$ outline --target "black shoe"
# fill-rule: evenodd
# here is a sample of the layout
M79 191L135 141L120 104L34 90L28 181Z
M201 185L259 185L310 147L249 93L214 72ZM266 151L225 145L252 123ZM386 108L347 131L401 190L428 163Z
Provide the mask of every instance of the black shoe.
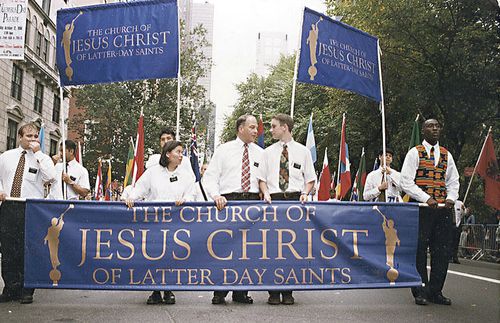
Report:
M242 294L240 294L234 295L234 292L232 298L233 302L248 304L253 304L253 300L250 296Z
M440 293L437 294L429 298L432 303L443 305L451 305L452 303L451 299L448 298L444 296Z
M267 303L270 305L277 305L281 304L280 293L271 293L269 297Z
M294 299L291 293L289 294L284 294L282 295L282 299L281 304L288 305L293 305L294 303Z
M175 296L172 291L165 291L164 294L163 300L164 304L168 304L169 305L175 304L176 300L175 301Z
M20 299L20 303L23 304L29 304L33 303L33 296L28 294L23 295Z
M458 258L453 258L453 263L458 264L460 264L460 262Z
M428 300L424 297L419 295L414 298L415 300L415 304L420 305L428 305Z
M225 304L226 302L225 303L225 298L223 296L215 295L214 295L212 299L212 304L217 305L221 304Z
M159 291L154 291L149 297L147 300L147 304L150 305L155 305L160 304L164 301L162 299L161 292Z
M0 303L10 302L18 299L17 297L17 299L10 294L4 293L3 292L0 296Z

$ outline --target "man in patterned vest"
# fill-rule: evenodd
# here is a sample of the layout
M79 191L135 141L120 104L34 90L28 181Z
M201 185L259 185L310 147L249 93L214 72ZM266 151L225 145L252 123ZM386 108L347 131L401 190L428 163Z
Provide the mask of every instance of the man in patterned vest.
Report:
M423 287L411 288L417 305L427 305L429 301L438 304L451 305L451 300L442 294L442 290L445 280L448 267L449 248L452 230L454 204L458 197L459 187L459 176L452 155L438 143L442 127L436 119L428 119L423 123L422 132L424 140L421 145L414 147L407 154L401 172L401 185L404 191L416 202L427 203L428 207L420 207L419 232L416 260L416 267L422 279ZM430 247L431 261L430 278L427 273L427 247Z

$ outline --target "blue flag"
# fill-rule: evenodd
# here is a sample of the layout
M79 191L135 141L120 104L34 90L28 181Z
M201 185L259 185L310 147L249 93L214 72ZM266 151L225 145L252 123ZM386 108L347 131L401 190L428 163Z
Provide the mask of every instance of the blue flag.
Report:
M90 84L144 79L171 78L177 77L179 52L178 17L177 4L176 0L152 0L124 3L117 3L74 8L59 10L57 14L57 46L56 57L61 81L61 85L69 85Z
M45 146L44 142L45 140L45 126L43 123L40 128L39 135L38 139L39 139L40 145L40 149L44 154L45 152Z
M310 151L313 163L317 162L317 153L313 129L312 120L312 114L311 114L308 127L306 142L306 146L309 151Z
M381 102L381 91L379 75L378 50L378 39L362 31L309 9L305 8L303 20L300 56L297 81L327 86L351 91L367 97L378 102Z

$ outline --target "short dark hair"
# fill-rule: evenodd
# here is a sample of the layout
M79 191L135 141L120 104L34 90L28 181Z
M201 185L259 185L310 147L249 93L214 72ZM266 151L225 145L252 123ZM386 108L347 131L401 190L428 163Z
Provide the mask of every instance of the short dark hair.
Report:
M254 117L254 116L249 114L245 114L238 117L238 119L236 121L236 132L238 132L240 127L241 126L246 122L249 117Z
M160 131L159 138L160 140L161 138L164 134L168 134L172 136L174 139L174 140L176 139L176 135L173 129L171 128L164 128Z
M71 140L65 140L65 146L67 150L73 150L74 154L76 151L77 146L75 142Z
M279 121L280 125L287 125L288 127L289 132L292 132L294 124L293 118L289 115L281 113L279 113L272 117L274 118L271 119L277 119L275 120Z
M174 140L168 142L163 146L160 158L159 164L164 167L168 166L170 162L169 158L167 157L167 153L171 152L172 151L179 146L183 148L183 144L181 142Z
M39 132L39 129L35 123L30 122L25 124L19 128L18 133L19 136L23 136L25 131L25 129L33 129L38 132Z
M386 147L386 153L389 153L394 156L394 152L392 148L388 147ZM384 155L383 154L383 148L380 148L379 153L378 151L378 156Z
M425 125L428 121L433 120L437 121L438 123L441 127L443 126L441 122L436 118L431 116L431 117L428 118L423 121L421 127L423 129Z

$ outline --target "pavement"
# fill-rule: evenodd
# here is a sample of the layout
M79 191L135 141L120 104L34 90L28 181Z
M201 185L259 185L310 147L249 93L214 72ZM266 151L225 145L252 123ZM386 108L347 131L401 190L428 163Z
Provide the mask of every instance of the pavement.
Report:
M177 303L173 305L145 305L149 292L139 291L41 290L36 290L34 304L23 305L13 302L0 304L0 322L183 322L288 322L426 322L500 322L500 265L461 259L461 264L450 264L449 271L443 294L453 300L452 306L435 305L419 306L415 305L409 289L332 290L328 291L306 291L294 292L296 303L291 306L280 305L276 306L267 305L267 292L250 292L255 304L249 305L232 303L229 295L227 305L211 305L212 292L175 292Z

